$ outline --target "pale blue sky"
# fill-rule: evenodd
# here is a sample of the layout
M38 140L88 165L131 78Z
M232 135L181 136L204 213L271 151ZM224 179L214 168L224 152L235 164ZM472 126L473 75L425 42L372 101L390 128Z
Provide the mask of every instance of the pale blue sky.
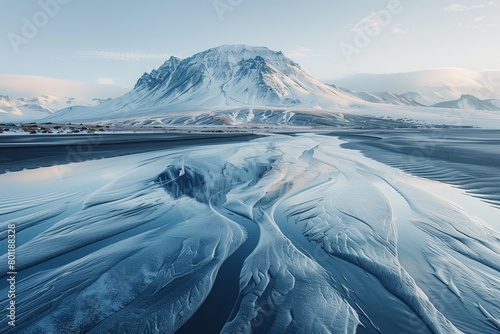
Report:
M297 1L291 0L145 0L141 1L111 0L0 0L0 74L26 74L89 82L115 83L124 86L132 86L141 74L159 66L170 55L186 57L203 50L223 44L244 44L269 47L274 50L280 50L297 62L308 72L319 79L335 78L353 73L381 73L409 71L442 67L460 67L470 69L500 69L500 23L500 0L441 1L429 0L362 0L356 1L322 0ZM36 32L25 27L30 24L35 24ZM44 9L43 3L52 5ZM56 1L60 8L52 6Z

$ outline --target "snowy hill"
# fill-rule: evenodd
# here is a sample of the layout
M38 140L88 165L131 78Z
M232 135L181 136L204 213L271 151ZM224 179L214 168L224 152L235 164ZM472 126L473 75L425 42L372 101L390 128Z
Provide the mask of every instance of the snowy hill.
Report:
M397 95L410 100L411 100L423 106L430 106L436 103L432 100L432 99L425 96L420 93L414 92L407 92L405 93L399 94Z
M67 108L50 117L61 121L115 119L168 114L177 111L220 110L228 108L256 106L294 108L325 109L345 108L363 101L347 93L320 82L303 71L300 66L279 52L272 51L264 47L253 47L242 45L226 45L204 51L186 59L172 57L159 68L143 75L137 82L133 90L122 96L93 108Z
M340 87L339 89L359 98L365 101L373 103L379 103L386 104L414 106L425 106L425 104L418 102L412 98L412 96L408 94L404 94L400 95L395 93L387 92L367 92L365 91L359 92L348 90L350 89ZM414 96L417 98L419 96Z
M442 102L434 105L434 107L445 108L465 109L480 110L500 111L500 100L496 100L492 99L488 100L481 100L474 96L470 95L462 95L459 99L450 101Z

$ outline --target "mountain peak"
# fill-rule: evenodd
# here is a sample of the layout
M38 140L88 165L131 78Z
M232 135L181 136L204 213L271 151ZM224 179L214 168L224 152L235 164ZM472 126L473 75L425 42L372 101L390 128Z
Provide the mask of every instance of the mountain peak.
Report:
M141 88L153 89L158 86L163 82L168 79L169 75L176 70L176 69L183 60L174 56L171 56L166 62L157 69L153 70L149 73L144 73L139 79L133 89L143 89Z
M262 46L252 46L244 44L224 44L217 47L211 48L205 51L217 50L220 52L232 52L239 53L243 51L257 51L272 52L269 48Z
M462 94L460 98L460 100L469 100L478 101L480 100L476 97L472 95L468 94Z
M255 47L242 44L238 45L223 45L203 51L184 59L171 57L159 68L143 74L137 82L133 90L120 98L100 104L94 113L100 117L102 110L113 114L117 118L124 117L132 112L136 115L145 114L149 115L185 111L198 111L204 109L219 110L235 107L264 107L328 109L346 107L353 103L361 103L362 101L346 93L322 83L310 76L300 68L298 64L288 58L281 51L274 51L264 47Z
M252 46L241 44L235 45L222 45L218 47L212 48L194 55L190 59L202 59L206 61L212 61L216 60L222 62L227 62L231 64L235 64L243 60L253 59L257 57L261 57L274 66L280 68L286 65L299 67L299 65L288 58L280 51L273 51L266 47Z
M266 47L262 46L252 46L244 44L236 44L232 45L228 44L224 44L217 47L211 48L196 54L194 56L201 54L211 53L212 52L216 52L222 55L230 53L235 54L245 55L256 54L277 54L282 52L273 51Z
M245 75L250 75L254 72L259 72L257 80L259 84L266 84L264 78L266 74L281 72L286 75L290 75L295 69L300 71L300 66L287 57L280 51L273 51L265 47L255 47L242 44L237 45L223 45L200 52L186 59L181 59L171 56L161 67L143 75L137 82L134 88L140 90L145 89L152 91L162 86L166 86L171 82L173 74L177 72L186 75L188 70L190 77L196 77L200 80L209 77L215 77L219 79L227 80L236 73L239 80ZM242 67L247 70L238 71Z

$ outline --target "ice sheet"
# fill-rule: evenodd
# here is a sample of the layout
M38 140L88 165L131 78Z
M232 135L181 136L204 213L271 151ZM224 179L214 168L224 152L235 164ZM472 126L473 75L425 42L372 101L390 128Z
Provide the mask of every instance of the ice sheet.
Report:
M299 333L373 333L400 332L423 333L498 332L500 308L496 299L500 290L499 270L500 236L480 213L463 209L455 200L462 197L476 202L479 210L485 203L447 185L448 197L433 191L440 183L410 175L366 157L356 151L341 148L343 141L335 137L316 135L274 135L242 143L229 143L185 150L175 149L74 164L64 175L64 182L57 182L57 175L50 176L51 167L0 175L0 181L10 182L45 171L44 176L18 186L15 199L2 206L5 221L19 223L18 270L18 326L15 331L2 324L5 333L76 332L104 333L122 331L157 333L172 333L191 319L202 327L205 315L195 313L204 302L215 282L226 278L216 275L232 254L238 255L246 239L258 238L255 248L246 250L244 265L230 269L239 272L239 296L236 300L218 296L220 302L235 306L221 332L258 333L276 332ZM243 220L258 227L258 233L242 224ZM0 258L1 267L6 263L6 255ZM10 210L10 205L20 207L19 211ZM1 307L9 302L2 296Z

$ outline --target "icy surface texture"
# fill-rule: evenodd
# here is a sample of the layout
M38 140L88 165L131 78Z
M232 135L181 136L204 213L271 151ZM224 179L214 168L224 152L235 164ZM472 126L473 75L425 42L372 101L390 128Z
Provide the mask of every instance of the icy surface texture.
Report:
M499 233L473 212L467 212L450 199L461 196L474 202L479 211L487 204L440 183L414 177L365 157L358 152L341 148L342 141L334 137L314 135L273 135L244 143L222 144L187 150L171 150L75 164L60 183L49 173L57 167L1 175L2 182L16 182L16 178L30 178L33 182L18 187L16 199L0 206L6 222L15 222L19 225L18 266L20 270L17 295L19 323L15 331L2 323L2 331L9 333L89 332L94 333L173 333L189 321L198 321L202 315L196 314L218 280L225 280L218 273L232 255L246 254L242 265L230 269L239 273L239 296L236 300L218 296L221 303L229 303L234 307L220 331L224 333L495 333L499 330ZM243 254L244 243L255 239L255 246ZM41 189L49 185L52 191L48 197ZM8 301L2 296L1 307ZM0 263L7 263L5 254Z

